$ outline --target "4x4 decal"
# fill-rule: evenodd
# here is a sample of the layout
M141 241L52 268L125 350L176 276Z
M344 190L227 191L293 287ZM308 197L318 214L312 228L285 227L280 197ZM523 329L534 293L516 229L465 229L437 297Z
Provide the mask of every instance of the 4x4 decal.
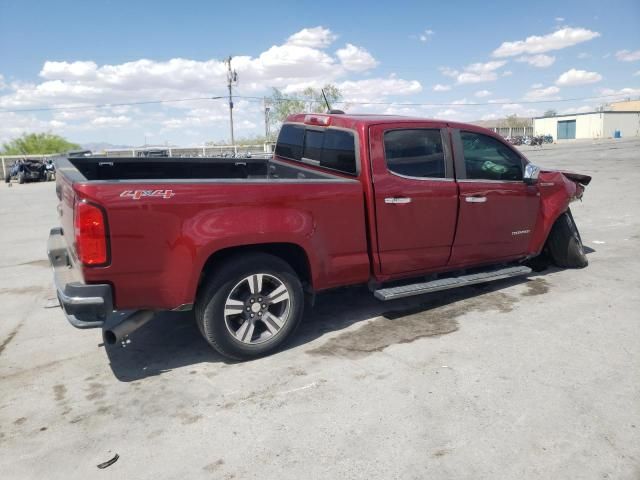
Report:
M131 198L135 200L139 200L143 197L157 197L161 198L168 199L174 196L176 194L171 190L124 190L120 195L120 197L127 198Z

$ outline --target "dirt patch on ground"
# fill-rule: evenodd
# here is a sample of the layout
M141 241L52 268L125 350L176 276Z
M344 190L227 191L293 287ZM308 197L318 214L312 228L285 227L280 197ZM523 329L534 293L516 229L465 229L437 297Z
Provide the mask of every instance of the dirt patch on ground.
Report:
M66 386L61 384L58 384L53 387L55 400L58 402L61 402L65 400L67 390Z
M502 313L510 312L518 298L499 292L492 292L461 300L463 294L452 294L445 298L426 303L407 309L388 312L370 321L357 329L344 332L329 340L323 345L307 352L312 355L338 355L350 358L361 358L375 352L381 351L393 344L409 343L424 337L435 337L454 332L459 328L457 318L472 311L485 311L496 310Z
M0 343L0 356L4 350L14 338L17 334L19 331L22 325L22 323L21 323L15 327L9 334L6 339L1 342L3 343Z
M50 263L48 259L40 259L42 260L37 260L21 263L17 265L20 266L32 266L39 267L48 268L50 267Z
M221 469L224 464L225 463L223 459L220 459L207 465L203 467L204 470L211 473L215 472Z
M6 265L2 265L1 264L0 269L4 269L9 268L23 266L32 266L36 267L49 268L50 264L49 260L43 259L39 259L41 260L37 260L26 262L16 264Z
M521 294L523 296L535 296L544 294L549 291L549 284L545 279L541 278L535 278L537 279L529 280L526 284L527 290Z

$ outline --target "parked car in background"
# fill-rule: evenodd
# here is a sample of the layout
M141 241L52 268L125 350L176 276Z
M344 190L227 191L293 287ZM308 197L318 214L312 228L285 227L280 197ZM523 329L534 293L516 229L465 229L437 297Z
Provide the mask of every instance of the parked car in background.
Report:
M13 179L17 179L18 183L22 184L31 181L47 181L47 173L45 165L42 161L33 159L20 159L11 166L5 177L5 183L9 183Z
M531 273L526 262L546 251L557 266L582 268L588 263L569 203L581 198L591 176L539 168L495 133L473 125L395 116L328 114L296 114L282 125L273 158L130 158L72 157L60 160L56 189L61 226L51 230L48 246L58 297L70 323L79 328L103 328L105 342L117 343L162 310L184 311L193 309L200 332L212 347L229 358L246 359L272 353L291 337L302 318L305 304L318 292L349 285L368 284L375 298L385 301Z

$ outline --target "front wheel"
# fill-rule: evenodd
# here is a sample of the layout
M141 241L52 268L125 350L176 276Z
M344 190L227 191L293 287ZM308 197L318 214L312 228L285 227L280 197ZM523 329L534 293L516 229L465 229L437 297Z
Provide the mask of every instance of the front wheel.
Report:
M19 172L18 175L18 183L20 184L24 184L26 180L25 175L23 172Z
M263 356L274 352L290 338L302 319L304 303L304 295L300 281L292 268L280 258L266 254L256 253L232 257L219 267L211 278L200 291L196 304L196 319L201 332L210 345L221 354L232 359L243 360Z
M588 265L588 261L580 235L570 210L568 210L557 219L552 228L547 241L548 250L553 261L557 266L565 268L583 268Z

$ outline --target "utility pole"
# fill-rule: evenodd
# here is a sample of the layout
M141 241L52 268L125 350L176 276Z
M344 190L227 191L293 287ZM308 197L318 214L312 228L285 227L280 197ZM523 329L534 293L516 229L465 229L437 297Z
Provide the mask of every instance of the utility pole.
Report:
M268 101L266 97L263 98L264 107L264 111L265 131L265 141L269 141L270 137L270 124L269 120L270 108L270 104L269 99Z
M230 124L231 142L234 150L234 154L238 154L237 153L234 136L233 108L232 86L237 83L238 79L237 72L231 68L232 57L230 55L225 62L228 68L227 77L227 81L229 93L229 102Z

